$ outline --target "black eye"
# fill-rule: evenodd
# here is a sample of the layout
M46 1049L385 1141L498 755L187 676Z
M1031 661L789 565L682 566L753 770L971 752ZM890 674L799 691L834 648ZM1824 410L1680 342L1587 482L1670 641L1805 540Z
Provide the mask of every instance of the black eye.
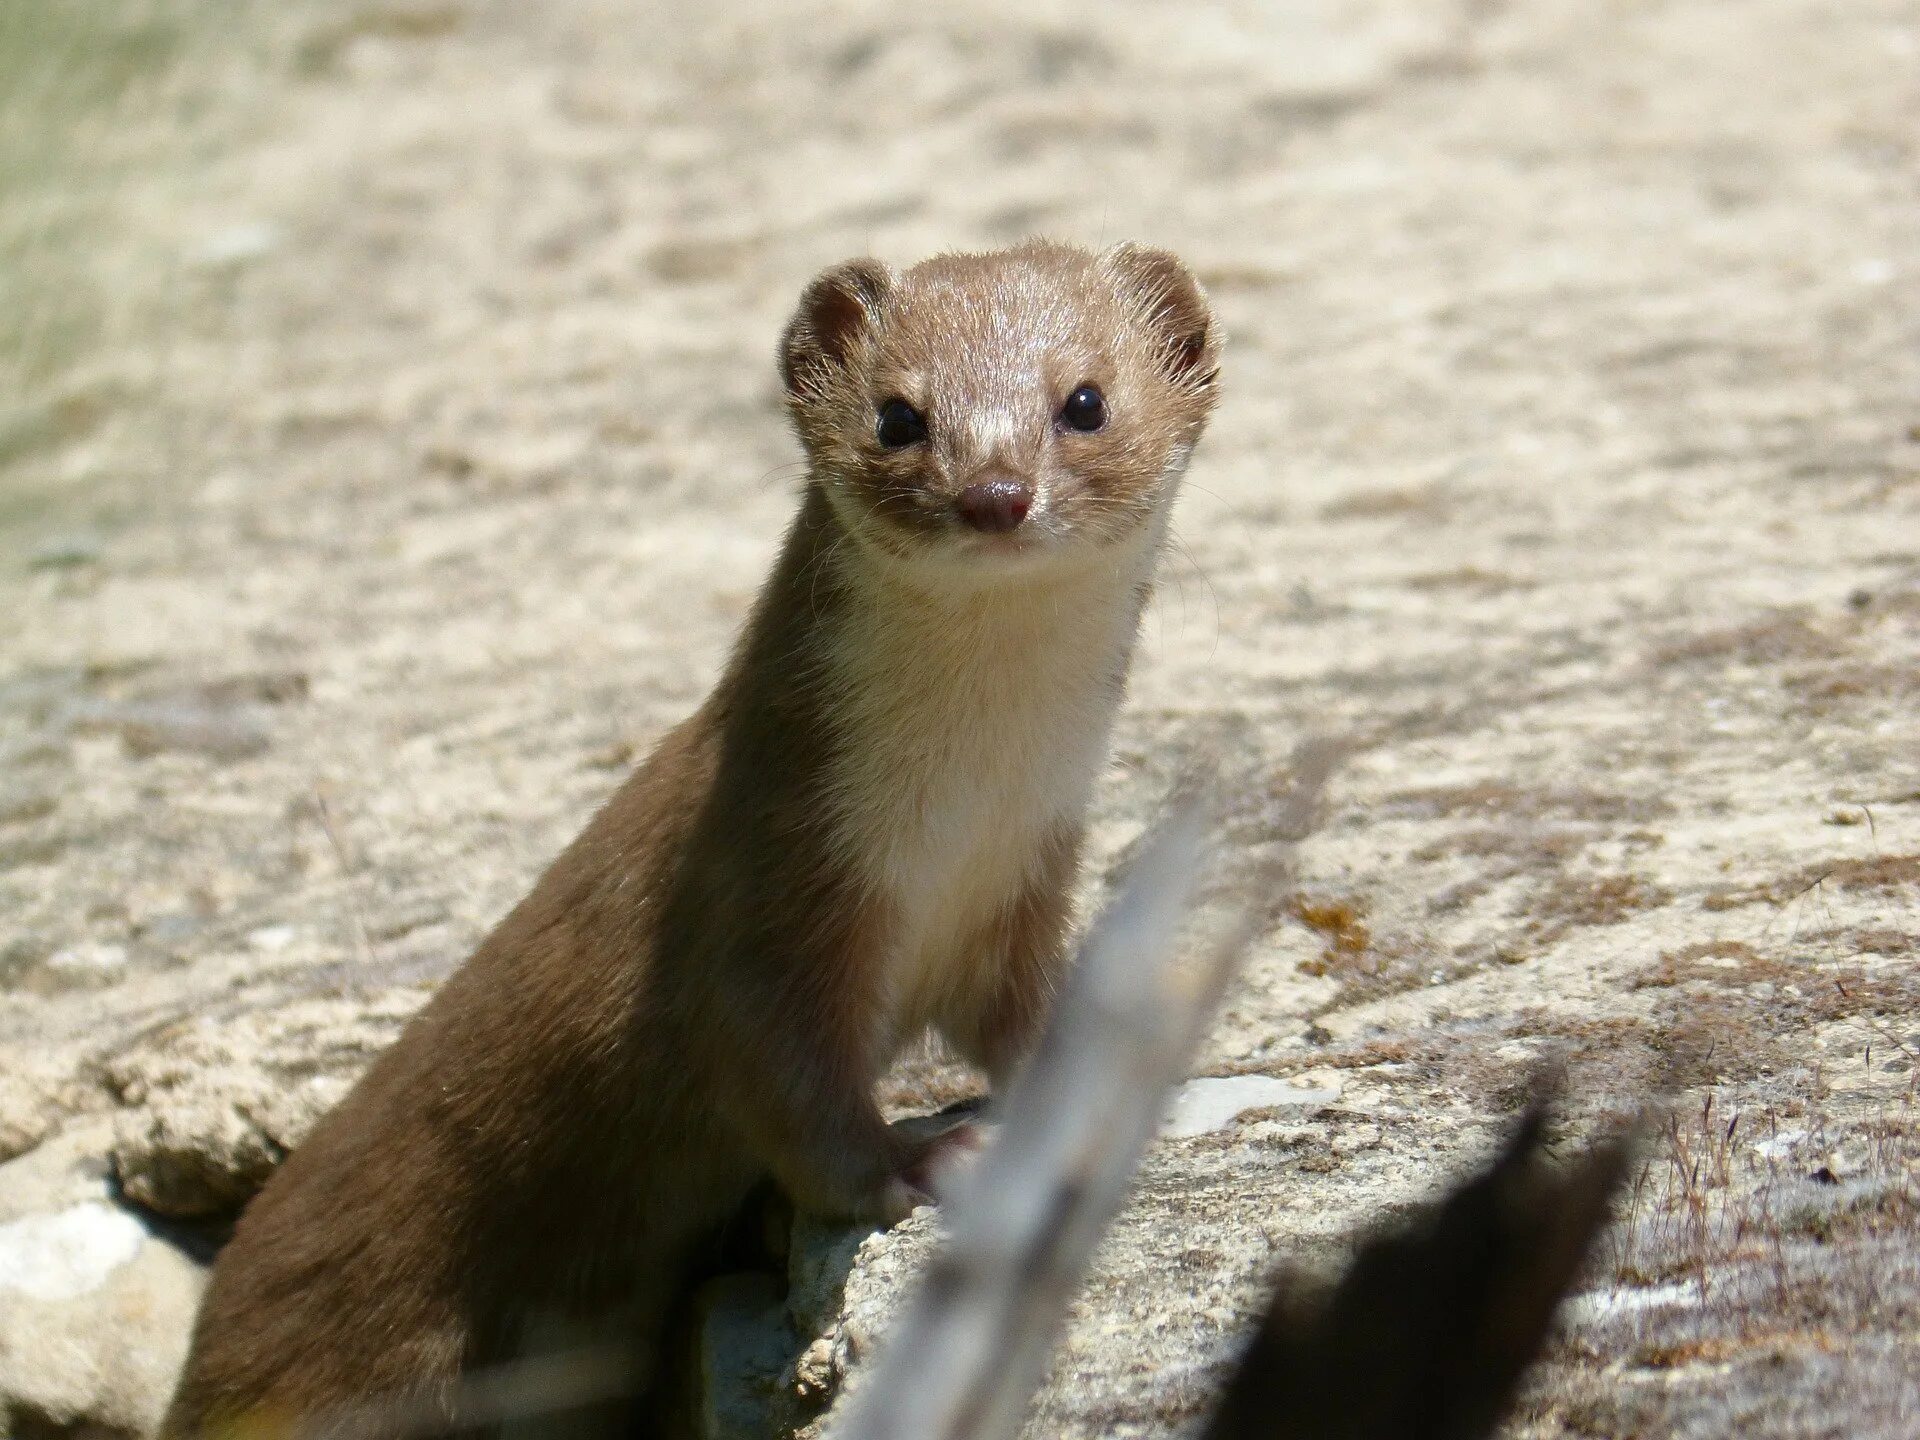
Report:
M925 419L907 402L896 398L886 402L880 407L876 428L876 438L884 448L895 449L918 443L926 438L927 430Z
M1060 417L1066 425L1077 431L1090 432L1100 429L1104 424L1106 413L1103 397L1097 387L1081 386L1069 395L1061 408Z

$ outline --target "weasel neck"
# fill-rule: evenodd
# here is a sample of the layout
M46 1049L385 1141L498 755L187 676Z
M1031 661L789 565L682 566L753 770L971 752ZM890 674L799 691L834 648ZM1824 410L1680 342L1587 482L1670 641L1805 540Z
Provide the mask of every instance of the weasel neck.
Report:
M823 866L878 916L870 936L883 1000L872 1042L882 1050L957 992L983 981L975 967L997 963L985 938L1036 891L1072 885L1060 859L1074 854L1120 700L1160 538L1159 530L1057 567L1014 572L994 583L948 588L883 563L845 530L817 484L808 494L715 702L722 737L713 816L729 854L756 831L779 839L763 852L770 866ZM765 882L788 889L790 875Z
M829 789L841 850L873 887L912 908L953 884L989 881L981 905L1016 894L1025 870L1051 837L1078 831L1122 693L1159 536L1143 534L1135 543L995 583L950 590L878 563L853 540L831 552L842 610L821 641L821 675L835 752Z
M1161 536L1144 532L1124 543L1064 558L1055 564L1022 566L998 575L969 575L952 584L940 570L924 571L876 556L851 537L828 557L845 607L825 652L840 687L863 693L897 692L918 686L949 708L958 724L984 709L1030 710L1036 704L1068 704L1055 721L1070 727L1092 717L1076 713L1075 693L1093 688L1119 696Z

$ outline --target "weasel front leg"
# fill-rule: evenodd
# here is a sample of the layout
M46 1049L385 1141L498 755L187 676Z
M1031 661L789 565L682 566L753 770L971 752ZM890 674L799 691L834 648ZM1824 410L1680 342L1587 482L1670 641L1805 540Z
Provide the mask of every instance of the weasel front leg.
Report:
M722 1119L755 1162L769 1171L797 1206L815 1213L893 1223L930 1199L929 1182L939 1154L956 1142L947 1134L917 1138L899 1134L885 1123L874 1099L875 1088L886 1054L879 1004L878 927L831 923L775 959L754 945L726 957L704 987L710 1008L706 1022L691 1028L721 1040L705 1057Z
M872 1097L877 1069L837 1017L795 1004L757 1022L736 1011L733 1025L739 1041L720 1095L722 1113L755 1161L766 1168L798 1207L823 1215L893 1222L926 1199L915 1182L918 1147L889 1131Z

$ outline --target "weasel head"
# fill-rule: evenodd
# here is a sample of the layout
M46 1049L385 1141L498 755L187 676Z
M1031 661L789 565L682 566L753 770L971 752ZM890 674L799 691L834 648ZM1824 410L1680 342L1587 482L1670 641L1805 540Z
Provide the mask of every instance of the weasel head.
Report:
M874 260L850 260L812 281L783 337L780 360L790 413L813 470L840 520L867 550L928 574L982 577L1067 564L1154 534L1216 399L1220 334L1205 295L1188 269L1170 252L1126 243L1096 255L1075 247L1034 240L1003 252L940 255L899 273Z

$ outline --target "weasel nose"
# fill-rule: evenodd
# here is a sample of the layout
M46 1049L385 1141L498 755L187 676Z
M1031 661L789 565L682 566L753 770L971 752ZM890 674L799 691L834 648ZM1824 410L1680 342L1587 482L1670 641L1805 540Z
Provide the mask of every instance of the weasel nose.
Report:
M987 533L1007 533L1017 528L1028 514L1033 498L1032 488L1023 482L1007 477L969 484L957 496L956 507L962 520L971 527Z

